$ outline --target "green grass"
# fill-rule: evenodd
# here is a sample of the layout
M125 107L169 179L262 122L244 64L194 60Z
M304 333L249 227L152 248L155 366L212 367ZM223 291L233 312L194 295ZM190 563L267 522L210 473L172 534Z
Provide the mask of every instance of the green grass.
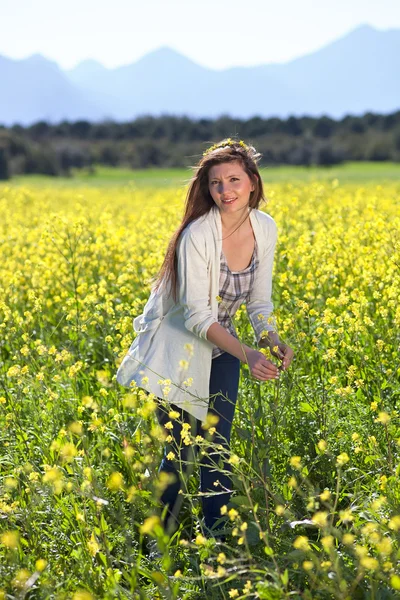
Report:
M132 170L124 168L113 168L98 166L93 175L84 170L76 170L71 177L52 177L40 175L29 175L19 176L12 179L13 184L25 186L46 185L50 184L59 187L76 187L84 185L99 187L127 186L132 187L172 187L186 186L191 176L191 169L150 169ZM295 181L310 182L317 180L331 180L336 178L342 183L359 183L374 181L378 183L400 180L400 163L381 162L350 162L345 164L332 167L313 167L293 166L265 167L261 169L263 180L266 184L270 183L297 182Z
M181 185L184 186L189 180L192 172L188 169L146 169L134 170L123 168L115 168L111 167L97 166L93 175L84 169L80 170L74 170L72 176L68 177L53 177L42 175L26 175L15 177L11 180L15 185L41 186L50 184L59 187L78 187L85 185L96 187L119 187L123 186L136 187L173 187Z
M319 167L285 166L260 169L265 182L282 182L289 180L295 181L310 182L314 180L331 180L336 178L343 183L361 183L369 181L375 181L379 182L400 180L400 163L382 162L349 162L344 164L331 167Z

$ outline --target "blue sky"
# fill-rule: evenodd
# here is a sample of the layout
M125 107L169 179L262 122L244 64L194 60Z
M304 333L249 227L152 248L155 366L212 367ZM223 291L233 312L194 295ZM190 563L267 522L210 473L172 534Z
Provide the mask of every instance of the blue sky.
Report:
M369 24L379 29L400 28L400 0L254 0L246 2L240 0L118 0L0 0L0 54L17 59L39 52L64 68L71 68L84 59L95 58L109 68L133 62L148 52L162 46L170 46L200 64L217 69L240 65L252 65L286 61L311 52L342 36L361 24Z

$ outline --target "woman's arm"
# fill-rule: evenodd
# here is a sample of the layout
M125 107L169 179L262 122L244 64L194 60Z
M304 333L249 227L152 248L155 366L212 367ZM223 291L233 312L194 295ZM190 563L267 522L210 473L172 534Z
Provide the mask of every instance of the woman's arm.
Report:
M190 231L184 231L181 236L177 249L177 275L178 295L179 303L182 305L184 314L184 324L187 329L195 335L203 339L207 339L207 330L213 323L217 323L217 319L213 316L209 301L209 280L205 250L202 246L202 242L196 239Z
M232 335L223 327L218 323L214 323L209 328L207 332L207 339L221 349L236 357L249 366L252 375L258 379L263 381L276 378L279 378L279 369L260 352L249 347L240 342L236 337Z
M277 225L271 217L269 221L268 241L266 251L260 259L256 272L254 284L248 301L246 305L248 315L256 336L258 344L260 348L270 348L272 355L282 361L282 368L287 370L293 358L293 351L288 345L281 341L274 325L269 322L274 307L271 299L272 291L272 279L274 255L277 241Z
M273 312L274 307L271 299L272 293L272 279L274 256L277 239L277 225L271 217L268 223L268 233L267 246L263 255L259 257L258 265L255 273L255 277L252 289L246 305L248 316L256 336L257 342L260 342L266 331L270 332L274 331L274 327L268 321Z

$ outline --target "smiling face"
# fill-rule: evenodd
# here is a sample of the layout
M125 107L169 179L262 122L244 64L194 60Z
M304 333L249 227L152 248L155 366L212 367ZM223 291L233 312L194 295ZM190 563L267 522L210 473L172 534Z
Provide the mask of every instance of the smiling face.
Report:
M242 210L249 206L250 194L254 189L254 185L250 178L242 166L241 161L235 161L218 164L210 168L208 176L209 188L210 193L215 203L222 213L227 214Z

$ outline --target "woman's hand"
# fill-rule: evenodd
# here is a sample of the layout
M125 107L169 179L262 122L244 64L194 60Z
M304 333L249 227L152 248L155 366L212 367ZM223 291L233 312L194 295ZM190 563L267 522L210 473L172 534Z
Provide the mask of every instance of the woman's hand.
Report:
M276 333L274 333L269 335L269 337L261 341L259 345L262 347L266 347L270 348L271 354L277 358L283 362L278 369L285 370L290 366L293 359L294 353L291 347L281 341Z
M246 353L248 366L249 366L251 374L257 379L264 381L275 379L279 379L279 370L277 366L265 357L263 353L256 350L249 349Z
M271 348L271 354L282 361L281 369L286 370L290 365L292 361L294 354L293 350L286 344L280 341L280 342Z

